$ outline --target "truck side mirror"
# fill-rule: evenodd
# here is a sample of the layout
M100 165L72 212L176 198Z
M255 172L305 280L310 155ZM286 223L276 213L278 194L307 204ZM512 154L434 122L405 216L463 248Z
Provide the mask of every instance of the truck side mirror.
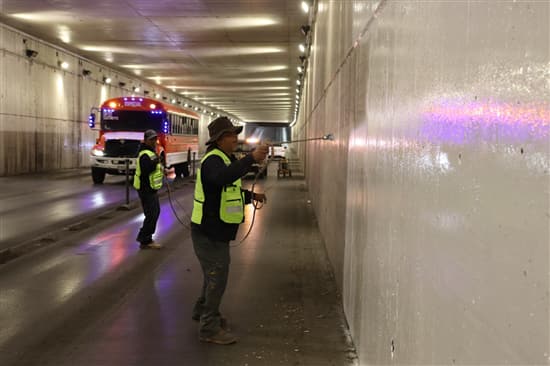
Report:
M90 128L94 128L95 126L95 120L96 118L95 113L91 113L89 116L88 120L88 124Z

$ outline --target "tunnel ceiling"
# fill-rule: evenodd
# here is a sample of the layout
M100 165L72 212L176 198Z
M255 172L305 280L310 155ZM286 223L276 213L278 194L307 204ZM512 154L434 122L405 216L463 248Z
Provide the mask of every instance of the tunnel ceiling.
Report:
M29 34L75 52L91 60L134 74L201 102L231 113L245 122L291 122L294 118L297 72L300 53L299 46L305 39L299 28L307 22L307 15L302 11L299 0L111 0L0 0L1 22Z

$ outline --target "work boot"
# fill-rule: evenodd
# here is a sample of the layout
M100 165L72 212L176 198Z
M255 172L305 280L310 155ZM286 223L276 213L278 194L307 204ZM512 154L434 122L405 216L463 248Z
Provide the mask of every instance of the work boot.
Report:
M220 320L220 327L227 332L230 332L231 330L229 323L228 324L228 319L224 317L221 317ZM200 321L200 314L196 314L196 313L192 315L192 320L196 321Z
M202 342L207 342L222 345L227 345L232 344L237 342L237 338L232 334L222 329L220 329L216 334L209 336L199 336L199 340Z
M221 317L220 320L220 327L227 332L230 332L231 330L231 329L228 322L227 318L223 317Z
M140 245L140 249L160 249L164 247L160 244L155 242L156 241L151 241L150 243L146 244L142 244Z
M152 243L147 244L147 247L150 249L159 249L163 248L162 244L157 243L154 241L150 242Z

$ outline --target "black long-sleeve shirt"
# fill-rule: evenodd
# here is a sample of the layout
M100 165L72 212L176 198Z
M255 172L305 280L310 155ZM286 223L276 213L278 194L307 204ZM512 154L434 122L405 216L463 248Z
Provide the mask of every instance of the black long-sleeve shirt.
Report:
M228 156L231 161L229 167L224 163L223 159L216 155L212 155L205 160L201 165L200 172L205 198L203 206L203 216L201 225L192 223L192 230L198 230L212 240L225 241L235 240L239 224L229 224L221 221L219 212L220 208L221 193L224 186L231 184L246 174L250 170L254 160L250 154L239 160L233 155ZM245 196L245 204L251 203L252 199L252 195L250 191L244 190ZM209 151L217 147L210 147Z
M145 193L152 193L157 192L152 189L149 180L149 175L155 170L159 160L158 155L155 159L151 159L147 154L143 154L140 158L138 162L141 168L140 183L140 192ZM148 145L142 143L140 146L139 151L148 150L154 152L156 155L156 151Z

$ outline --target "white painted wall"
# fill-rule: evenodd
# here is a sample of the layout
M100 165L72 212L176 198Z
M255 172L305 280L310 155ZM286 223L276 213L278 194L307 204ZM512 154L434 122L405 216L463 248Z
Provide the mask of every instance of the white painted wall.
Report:
M550 363L549 312L550 132L550 2L531 0L331 1L319 1L305 95L297 125L293 129L294 138L314 137L333 131L337 141L313 143L293 149L306 163L305 171L317 217L342 292L345 311L359 355L359 365L406 364L502 364L541 365Z
M177 98L186 102L181 96L131 75L124 74L107 66L94 63L9 27L0 24L0 176L89 166L89 152L99 134L88 127L88 116L92 107L98 107L103 100L111 97L130 95L132 86L141 86L141 92L149 89L151 98L157 92L169 98ZM29 59L25 54L26 48L37 51L39 56ZM201 115L201 129L202 133L211 116ZM59 59L70 63L69 69L61 70L58 64ZM112 84L103 84L103 76L111 76ZM84 77L82 73L83 68L92 71L91 75ZM125 86L119 86L119 82L124 82Z

